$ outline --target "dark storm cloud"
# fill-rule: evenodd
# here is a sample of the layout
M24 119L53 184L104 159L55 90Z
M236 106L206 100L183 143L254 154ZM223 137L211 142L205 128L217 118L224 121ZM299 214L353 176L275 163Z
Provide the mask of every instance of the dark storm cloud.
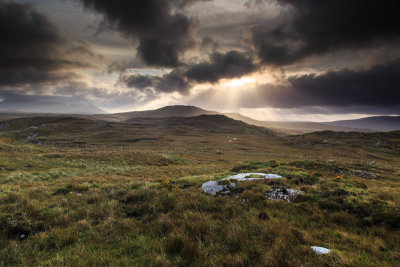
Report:
M90 45L83 41L79 40L67 40L60 35L56 26L51 23L47 17L35 11L32 5L15 3L0 1L0 35L1 39L0 44L0 86L8 86L38 83L56 83L77 78L79 75L73 72L78 69L94 67L86 61L75 60L75 58L84 57L92 58L96 56L90 49Z
M147 64L157 66L177 66L179 62L178 58L180 53L193 46L194 42L192 36L192 32L198 22L194 19L182 14L181 10L187 6L194 3L208 1L206 0L150 0L142 1L120 0L108 1L110 0L79 0L87 7L103 14L105 23L112 27L114 27L128 37L139 40L138 54Z
M210 62L205 62L192 66L187 70L186 75L188 79L198 82L209 82L214 83L218 81L223 78L237 78L255 71L257 67L253 61L252 56L247 53L240 52L236 51L231 51L224 54L220 53L213 53Z
M287 65L314 56L327 54L341 49L350 50L362 49L375 46L384 46L394 41L398 41L400 36L400 20L396 1L356 0L352 1L344 0L329 0L325 1L305 0L300 1L294 0L264 0L251 1L256 3L267 2L274 2L291 11L284 12L281 18L275 21L264 22L251 28L251 42L256 50L259 57L264 63L279 66Z
M47 72L32 70L23 70L19 71L15 70L10 71L8 70L3 70L2 71L0 67L0 87L5 86L16 86L25 85L30 86L34 84L42 84L44 83L50 85L55 85L61 82L72 80L80 78L80 75L74 73L52 72Z
M327 72L319 75L315 74L293 76L288 79L285 84L265 84L239 92L236 101L224 106L225 102L220 100L227 94L222 89L214 88L204 90L190 98L188 104L195 105L202 105L212 109L225 108L237 109L244 108L254 109L259 108L267 108L280 109L281 114L329 114L347 114L352 113L378 115L400 115L400 59L384 65L378 65L366 70L357 71L346 69Z
M320 75L312 74L290 77L287 85L275 86L277 85L265 85L259 88L259 92L266 103L262 105L278 108L300 108L313 106L354 107L367 107L386 108L399 106L400 100L400 59L386 64L374 66L370 69L361 71L357 71L346 69L338 71L331 71ZM244 105L252 105L249 102Z
M48 59L59 53L59 48L64 45L66 41L58 34L57 29L46 17L34 11L33 6L26 4L19 4L0 1L0 34L1 38L0 47L0 55L2 62L7 61L10 68L11 63L15 63L17 68L22 68L24 63L19 64L21 60L29 63L27 67L36 67L41 68L43 64L37 64L29 61L34 61L34 59Z
M230 51L224 54L217 52L213 53L210 58L210 62L204 62L175 69L172 72L161 77L158 76L142 75L123 76L120 81L129 87L141 90L148 88L152 88L158 92L178 92L182 94L188 94L191 86L195 83L204 83L206 82L215 83L224 78L237 78L250 73L257 69L257 65L253 62L253 58L249 53L234 51Z
M125 78L124 81L127 86L131 88L136 88L140 90L153 87L160 78L158 77L147 76L141 75L134 75Z
M200 46L201 50L204 51L211 50L213 52L217 52L218 48L219 50L219 45L214 39L209 36L205 36L204 38L203 36Z
M162 76L142 75L122 75L117 83L122 83L131 88L134 88L140 91L145 91L151 89L155 90L155 93L167 93L178 92L184 95L188 94L190 89L190 85L188 81L180 70L174 70L170 73L166 74Z
M166 75L164 75L160 82L156 84L155 89L159 92L178 92L185 95L189 93L190 87L190 86L187 80L183 75L183 73L179 70L175 70L170 73Z

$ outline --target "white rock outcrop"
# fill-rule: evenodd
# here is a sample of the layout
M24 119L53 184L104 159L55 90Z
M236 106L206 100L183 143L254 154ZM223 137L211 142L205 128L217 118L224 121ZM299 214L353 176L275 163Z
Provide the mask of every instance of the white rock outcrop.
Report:
M206 193L213 195L222 194L220 195L225 195L230 193L232 189L236 188L236 181L249 181L269 179L279 179L283 177L281 176L276 174L254 173L241 173L225 178L221 179L217 181L213 181L205 182L202 186L202 190ZM223 182L223 181L226 180L233 180L235 181Z
M223 194L221 195L228 194L229 194L231 189L236 187L236 185L235 183L227 184L219 184L218 181L211 181L204 183L202 186L202 188L204 192L212 195L216 195L218 193Z

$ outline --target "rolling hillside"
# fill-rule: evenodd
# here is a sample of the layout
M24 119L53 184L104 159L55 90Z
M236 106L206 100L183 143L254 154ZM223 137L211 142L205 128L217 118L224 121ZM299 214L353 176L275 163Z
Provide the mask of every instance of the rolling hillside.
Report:
M85 144L90 140L97 143L102 143L104 139L111 140L117 144L129 143L133 140L165 140L174 138L181 136L197 136L220 135L225 137L233 134L242 135L246 135L250 134L264 137L267 136L276 136L273 132L261 127L250 125L241 121L235 120L222 115L199 115L201 116L187 117L147 118L133 118L125 122L111 122L75 117L37 117L21 118L4 121L0 124L0 132L3 136L31 142L42 142L78 144Z
M125 122L132 123L136 119L141 119L145 118L149 119L172 118L182 118L193 117L203 115L223 115L232 119L241 121L253 125L270 129L275 132L280 132L286 134L300 134L318 131L336 131L347 132L356 131L361 132L384 131L391 131L400 130L400 116L392 117L388 116L372 117L356 120L328 122L301 122L279 121L261 121L250 118L237 113L221 113L214 111L205 110L197 107L191 106L175 105L177 106L167 106L159 109L143 111L138 111L110 114L97 114L93 115L75 114L38 113L0 112L0 121L18 118L44 116L48 117L55 116L71 116L95 120L99 120L111 122Z
M359 131L362 129L356 129L351 127L331 125L321 123L307 122L288 122L266 121L261 121L250 118L237 113L220 113L218 112L205 110L194 106L187 106L178 105L174 106L168 106L154 110L130 112L113 114L98 115L94 115L95 118L111 121L128 121L133 118L155 118L178 117L191 117L201 115L223 115L235 120L239 120L252 125L268 128L274 131L289 134L296 134L307 133L317 131L329 130L334 131Z
M347 120L337 121L326 123L327 125L343 127L351 127L363 129L368 129L374 131L395 131L400 130L400 116L373 116L375 117L370 117L354 120Z
M265 127L273 130L278 132L282 132L288 134L299 134L320 131L328 130L333 131L365 131L367 130L357 129L349 127L340 126L324 124L325 123L308 122L272 121L263 121L255 120L237 113L225 113L224 115L234 119L243 121L249 124Z

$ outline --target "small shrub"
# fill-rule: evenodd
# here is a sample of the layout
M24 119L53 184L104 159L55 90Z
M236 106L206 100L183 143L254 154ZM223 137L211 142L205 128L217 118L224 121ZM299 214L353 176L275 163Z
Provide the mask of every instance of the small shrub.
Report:
M333 180L338 182L343 181L344 178L343 177L339 175L340 176L335 176L337 177L333 178Z
M273 168L279 167L281 164L279 161L273 160L269 162L268 165Z
M162 187L170 191L180 191L181 189L173 182L169 180L162 180L161 185L162 183Z
M221 180L217 182L217 184L222 185L228 185L228 186L232 184L232 183L236 183L239 181L236 179L223 179L225 180Z
M222 185L231 185L231 181L228 179L223 179L225 180L221 180L217 182L217 184Z

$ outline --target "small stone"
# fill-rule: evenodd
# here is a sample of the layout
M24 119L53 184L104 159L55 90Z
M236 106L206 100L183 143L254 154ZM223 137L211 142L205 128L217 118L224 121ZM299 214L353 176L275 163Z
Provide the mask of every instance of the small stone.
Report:
M318 255L323 255L328 254L332 251L331 250L323 247L313 246L311 246L311 249Z
M21 234L20 237L22 239L24 239L26 237L25 234Z
M30 134L27 138L28 139L33 139L37 137L38 135L39 137L39 134L35 134L34 133Z
M361 170L355 170L357 171L353 171L353 174L360 177L372 179L376 179L377 177L377 175L373 173Z

